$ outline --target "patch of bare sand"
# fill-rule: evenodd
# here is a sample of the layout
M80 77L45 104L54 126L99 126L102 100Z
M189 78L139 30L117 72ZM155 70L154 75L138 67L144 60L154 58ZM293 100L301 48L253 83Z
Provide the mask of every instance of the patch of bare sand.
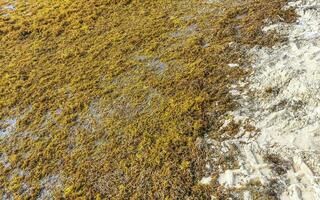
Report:
M320 199L320 186L319 182L320 166L319 160L320 156L320 59L320 0L292 1L289 5L295 7L297 12L300 16L296 24L278 24L265 28L265 30L276 29L282 34L288 34L289 42L270 48L254 48L250 52L254 57L254 73L247 81L250 85L248 90L240 93L239 100L241 107L231 115L238 121L250 120L252 125L261 130L254 136L243 128L238 139L230 140L224 143L226 151L235 146L240 153L239 159L239 168L227 170L220 174L219 183L227 188L242 188L253 182L257 182L266 187L276 181L278 190L274 191L276 196L281 199ZM248 199L252 198L247 192L244 196Z

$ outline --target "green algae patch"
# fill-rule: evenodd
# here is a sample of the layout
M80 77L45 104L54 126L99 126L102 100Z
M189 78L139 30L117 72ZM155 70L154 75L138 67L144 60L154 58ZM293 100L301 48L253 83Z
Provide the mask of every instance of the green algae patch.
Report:
M237 125L221 130L225 114L237 106L229 92L229 86L244 78L250 71L240 67L230 68L228 63L238 63L241 67L250 66L242 47L257 45L271 45L284 39L274 33L265 33L260 29L268 23L281 21L293 22L296 16L292 10L282 10L286 0L271 0L222 1L216 3L194 0L171 1L167 0L151 1L136 0L48 1L24 1L16 0L13 9L5 9L9 4L5 1L0 1L0 120L2 124L9 119L17 119L16 124L6 136L0 138L0 196L17 199L53 198L61 199L208 199L216 192L217 185L205 186L198 184L205 173L206 148L199 142L204 135L209 134L222 141L222 134L231 136L238 131ZM4 124L0 128L9 126Z

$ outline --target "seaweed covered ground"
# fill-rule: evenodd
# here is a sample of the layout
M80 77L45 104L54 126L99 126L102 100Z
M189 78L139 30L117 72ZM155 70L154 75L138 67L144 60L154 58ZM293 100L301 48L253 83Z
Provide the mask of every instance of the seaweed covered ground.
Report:
M293 10L283 10L286 0L233 0L215 1L193 0L159 0L155 1L141 0L50 0L18 0L14 1L0 0L0 196L5 199L209 199L213 196L223 200L228 194L219 187L216 178L208 185L199 184L206 171L205 165L209 151L204 141L205 135L220 141L230 138L238 131L239 124L233 122L222 128L226 113L236 108L237 104L229 92L231 85L244 78L250 71L250 60L244 52L245 48L258 45L269 46L285 40L273 32L263 32L261 27L276 22L293 22L296 16ZM229 156L220 159L221 167L233 161Z

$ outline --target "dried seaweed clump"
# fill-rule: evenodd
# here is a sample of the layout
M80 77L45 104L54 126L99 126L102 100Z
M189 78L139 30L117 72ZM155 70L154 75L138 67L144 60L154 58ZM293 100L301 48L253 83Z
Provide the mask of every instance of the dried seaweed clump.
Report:
M182 0L178 1L160 0L155 1L143 0L50 0L6 1L0 0L0 116L1 128L6 129L6 121L14 119L15 123L0 140L0 197L19 199L53 198L82 199L209 199L214 190L200 185L206 153L195 141L209 132L219 138L224 113L233 109L236 105L229 93L229 85L236 82L248 73L241 67L229 68L228 63L238 63L242 66L249 65L241 49L242 45L271 45L281 40L275 33L262 33L261 28L265 23L282 20L293 21L295 16L291 10L281 10L287 0L263 0L223 1L219 3L210 3L200 0Z

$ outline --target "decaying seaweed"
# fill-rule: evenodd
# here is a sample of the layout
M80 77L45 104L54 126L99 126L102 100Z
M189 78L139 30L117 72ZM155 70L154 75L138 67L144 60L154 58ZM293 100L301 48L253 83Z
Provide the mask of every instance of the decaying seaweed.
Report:
M5 136L0 136L0 196L28 199L51 197L73 199L209 199L212 194L220 191L217 185L203 186L198 183L204 173L206 150L195 142L207 133L219 140L225 113L235 108L236 104L229 93L229 86L244 77L249 72L244 68L227 66L231 63L236 63L242 67L249 66L249 61L243 53L243 47L257 45L271 45L282 40L276 33L263 33L261 27L269 23L280 21L292 22L295 18L294 11L281 9L287 0L266 0L220 1L216 3L194 0L168 1L121 0L61 1L17 0L9 4L7 0L0 3L0 115L1 127L8 127L6 121L14 119L16 123ZM236 124L225 129L230 135L238 130Z

